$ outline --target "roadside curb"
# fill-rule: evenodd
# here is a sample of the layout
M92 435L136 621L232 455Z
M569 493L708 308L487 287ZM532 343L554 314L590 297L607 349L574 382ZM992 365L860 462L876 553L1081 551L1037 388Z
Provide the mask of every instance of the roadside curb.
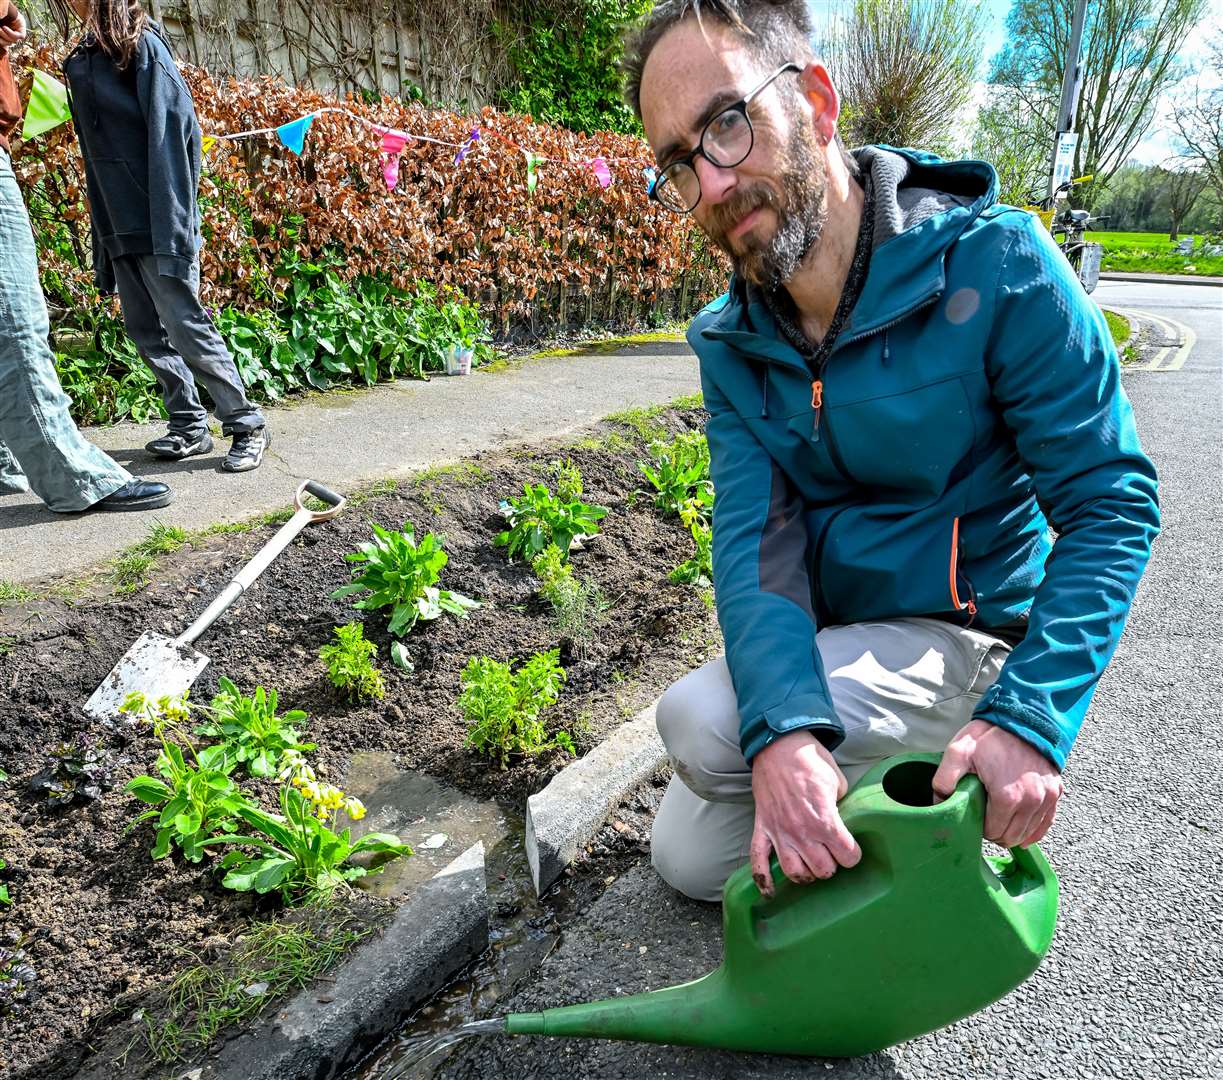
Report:
M1140 325L1139 321L1133 318L1126 312L1107 304L1099 304L1100 310L1109 312L1120 318L1124 319L1129 327L1130 332L1130 336L1122 346L1118 346L1119 351L1132 342L1136 342L1140 331Z
M1099 279L1103 281L1111 281L1204 286L1211 287L1223 287L1223 277L1217 277L1186 275L1131 273L1117 271L1100 272Z
M225 1045L201 1067L179 1074L180 1080L284 1080L291 1077L331 1080L356 1064L397 1028L407 1014L449 983L455 974L487 949L489 929L483 843L476 843L426 883L400 907L386 931L358 947L333 971L324 996L317 985L306 987Z
M625 723L588 754L565 768L540 792L528 798L526 817L526 852L537 894L542 895L557 879L604 822L618 801L646 780L668 758L655 722L656 702Z

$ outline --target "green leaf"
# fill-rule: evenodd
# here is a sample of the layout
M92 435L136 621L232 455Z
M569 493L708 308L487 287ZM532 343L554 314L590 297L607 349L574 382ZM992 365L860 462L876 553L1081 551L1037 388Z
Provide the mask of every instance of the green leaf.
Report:
M139 776L130 781L125 787L125 792L146 803L157 804L169 800L172 796L172 791L165 783L152 777L146 776Z

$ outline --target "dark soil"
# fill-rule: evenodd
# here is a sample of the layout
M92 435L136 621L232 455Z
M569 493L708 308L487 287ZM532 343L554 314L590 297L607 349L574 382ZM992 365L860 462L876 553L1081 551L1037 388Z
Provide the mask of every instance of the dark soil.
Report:
M465 728L456 704L461 669L472 654L508 659L559 646L568 679L549 726L571 732L582 753L718 647L716 621L699 591L667 582L668 571L691 554L691 540L678 521L662 519L648 497L635 497L644 445L620 428L610 445L524 447L472 459L464 469L421 476L306 531L197 645L213 661L193 689L193 698L207 701L223 673L248 692L258 683L279 691L282 709L304 707L317 770L339 783L355 750L391 751L401 767L419 769L515 811L569 759L559 752L513 761L505 772L464 746ZM175 634L195 616L272 532L267 526L246 534L211 538L162 557L149 587L131 596L94 595L74 604L49 600L0 609L0 770L0 854L9 865L0 874L15 902L0 911L0 936L21 941L38 974L33 1000L0 1017L0 1074L44 1080L69 1075L93 1039L170 979L178 969L256 916L276 911L276 901L221 889L211 867L149 858L151 829L124 830L140 806L121 791L128 778L152 770L156 743L145 729L103 726L86 718L80 707L121 654L147 628ZM582 470L586 501L609 507L603 533L572 558L577 576L597 584L614 606L587 646L558 639L529 567L510 563L490 539L503 527L497 500L520 490L524 481L547 478L548 464L565 452ZM444 534L450 559L441 585L483 602L464 622L448 617L417 627L406 640L416 672L407 675L391 665L385 613L361 613L329 595L353 576L344 556L370 537L368 522ZM48 750L79 735L115 755L114 787L98 801L50 813L27 791L29 779L47 764ZM367 707L342 704L331 693L316 653L336 625L363 616L387 685L386 700ZM701 426L705 413L678 409L656 418L672 432Z

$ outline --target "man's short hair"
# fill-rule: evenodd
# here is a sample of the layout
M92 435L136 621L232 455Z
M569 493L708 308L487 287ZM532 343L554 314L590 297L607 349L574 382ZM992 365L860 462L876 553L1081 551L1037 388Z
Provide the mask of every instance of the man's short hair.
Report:
M626 38L622 64L625 100L636 116L641 119L640 91L643 71L651 51L666 32L691 16L700 24L710 19L732 28L759 58L764 66L778 66L789 61L804 64L816 57L812 42L814 30L806 0L659 0L644 19Z

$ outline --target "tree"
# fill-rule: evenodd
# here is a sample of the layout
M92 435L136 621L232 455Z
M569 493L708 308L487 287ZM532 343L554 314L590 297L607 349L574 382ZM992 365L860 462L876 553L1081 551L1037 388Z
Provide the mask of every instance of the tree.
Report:
M999 201L1012 205L1021 206L1028 204L1030 194L1041 186L1047 175L1049 146L1034 127L1031 116L1020 98L1010 87L990 87L988 101L978 114L972 145L972 156L993 164L999 176Z
M1166 174L1165 190L1170 221L1169 240L1176 242L1182 224L1206 186L1208 179L1206 171L1200 168L1185 167L1183 163L1180 168L1169 170L1160 170Z
M1173 106L1172 117L1179 139L1185 149L1187 158L1197 164L1213 192L1216 203L1223 203L1223 31L1218 31L1208 46L1209 56L1206 66L1215 75L1217 82L1213 88L1203 89L1199 77L1191 90L1182 94Z
M956 0L852 0L829 26L820 49L844 101L841 134L852 146L873 143L918 147L945 153L951 148L956 118L969 102L981 57L985 8Z
M1151 125L1158 95L1182 75L1175 61L1187 35L1205 13L1207 0L1092 0L1087 9L1081 55L1083 82L1073 127L1079 136L1073 175L1094 174L1094 183L1075 188L1075 200L1091 209ZM994 60L990 83L1009 87L1032 114L1038 132L1042 132L1047 153L1051 150L1075 0L1014 0L1007 20L1008 40Z

